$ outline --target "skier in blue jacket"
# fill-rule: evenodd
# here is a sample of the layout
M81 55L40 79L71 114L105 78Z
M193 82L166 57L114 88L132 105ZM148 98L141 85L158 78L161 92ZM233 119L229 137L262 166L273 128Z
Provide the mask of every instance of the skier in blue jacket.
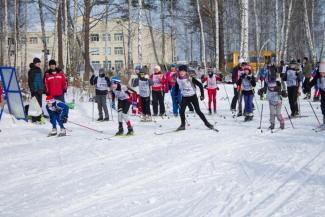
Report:
M64 103L60 101L53 99L55 98L51 96L47 96L46 101L47 103L46 108L49 114L51 123L52 125L52 130L49 134L48 136L53 136L57 135L57 124L58 123L61 129L59 134L58 135L59 136L65 136L66 134L66 130L64 126L64 123L66 123L68 119L69 107Z

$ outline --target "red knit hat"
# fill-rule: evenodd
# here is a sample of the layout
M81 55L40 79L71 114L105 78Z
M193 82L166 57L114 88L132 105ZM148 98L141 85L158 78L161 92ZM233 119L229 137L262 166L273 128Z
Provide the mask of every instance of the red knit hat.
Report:
M46 98L46 102L49 103L54 103L55 101L54 97L50 96L47 96Z

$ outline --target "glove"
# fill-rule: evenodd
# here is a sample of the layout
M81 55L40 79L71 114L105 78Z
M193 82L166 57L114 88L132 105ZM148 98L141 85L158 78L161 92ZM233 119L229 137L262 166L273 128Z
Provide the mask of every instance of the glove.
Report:
M219 87L217 87L216 90L219 91Z
M204 85L204 88L207 89L207 85Z
M239 77L242 79L244 79L246 76L246 74L243 74Z
M59 114L63 111L62 110L61 108L57 108L53 111L57 114Z
M202 94L200 97L201 102L202 101L204 100L204 96Z
M287 96L288 98L288 95L286 91L284 90L282 90L281 93L282 97L286 98Z
M246 79L250 81L252 78L251 76L247 76Z
M67 123L68 119L68 117L67 116L63 116L62 118L62 122L65 123Z
M233 86L236 90L237 88L237 84L235 83L234 82Z

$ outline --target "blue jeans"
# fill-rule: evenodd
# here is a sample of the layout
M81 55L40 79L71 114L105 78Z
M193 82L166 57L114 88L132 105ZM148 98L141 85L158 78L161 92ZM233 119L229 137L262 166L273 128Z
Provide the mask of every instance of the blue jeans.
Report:
M178 95L177 97L178 103L176 103L175 87L176 86L172 86L170 91L173 105L173 111L174 115L178 115L178 112L182 98L180 91L178 91Z
M253 99L254 95L244 95L245 108L245 112L248 113L253 113Z

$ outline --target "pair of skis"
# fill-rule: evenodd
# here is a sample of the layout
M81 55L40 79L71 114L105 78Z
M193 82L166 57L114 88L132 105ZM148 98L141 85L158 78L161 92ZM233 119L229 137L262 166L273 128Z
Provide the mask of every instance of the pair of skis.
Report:
M155 135L163 135L171 133L181 132L185 130L170 129L167 130L157 131L154 132ZM219 132L219 130L215 128L209 128L206 130L211 130L215 132Z

